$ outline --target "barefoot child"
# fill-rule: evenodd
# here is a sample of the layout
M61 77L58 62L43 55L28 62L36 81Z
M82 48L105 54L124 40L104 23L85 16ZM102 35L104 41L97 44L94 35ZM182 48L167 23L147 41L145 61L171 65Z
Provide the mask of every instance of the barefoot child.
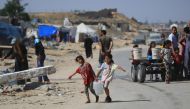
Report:
M67 78L69 79L73 78L71 77L78 73L82 76L84 82L85 88L85 90L84 91L87 97L87 99L86 103L90 103L91 102L90 99L88 90L89 88L91 92L96 98L96 102L98 102L99 98L99 96L97 96L93 88L93 82L95 79L95 75L93 70L90 64L86 62L85 62L84 58L80 55L78 56L77 56L75 60L76 60L76 63L77 61L80 65L74 73Z
M119 66L113 63L115 62L112 60L112 55L110 54L106 54L105 56L105 60L103 61L106 61L102 64L100 69L97 74L97 79L100 73L101 71L102 73L103 71L101 80L104 84L104 89L107 96L105 100L105 102L110 102L112 101L110 95L109 90L108 88L109 84L113 78L114 73L116 69L119 69L125 72L126 70Z
M166 84L169 84L170 83L171 75L171 67L173 62L174 62L172 58L172 55L173 51L171 47L172 43L170 40L166 40L164 43L164 46L161 51L161 56L163 60L164 65L166 70L165 80Z

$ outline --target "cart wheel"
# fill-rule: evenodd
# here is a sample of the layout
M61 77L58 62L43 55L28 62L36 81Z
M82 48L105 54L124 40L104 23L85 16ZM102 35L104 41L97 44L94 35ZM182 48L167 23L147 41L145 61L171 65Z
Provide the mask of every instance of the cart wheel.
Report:
M144 65L140 65L140 67L138 73L138 80L141 84L142 83L145 81L146 77L146 69L145 71L146 67Z
M139 67L137 65L132 65L131 68L131 77L133 82L137 82L138 78L137 80L138 69L137 67Z

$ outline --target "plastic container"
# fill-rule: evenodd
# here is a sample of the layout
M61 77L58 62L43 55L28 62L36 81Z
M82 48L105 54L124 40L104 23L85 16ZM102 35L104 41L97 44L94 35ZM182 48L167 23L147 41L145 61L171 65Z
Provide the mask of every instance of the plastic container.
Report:
M152 48L152 59L160 59L159 52L160 54L160 48Z
M103 83L100 81L94 81L93 84L93 89L94 89L96 94L99 95L104 93Z
M133 58L136 60L142 59L142 48L133 48Z

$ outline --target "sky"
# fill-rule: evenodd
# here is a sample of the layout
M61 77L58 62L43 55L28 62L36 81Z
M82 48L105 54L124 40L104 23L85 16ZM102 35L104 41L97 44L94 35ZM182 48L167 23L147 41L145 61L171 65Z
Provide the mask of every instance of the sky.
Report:
M119 12L124 14L130 18L133 17L142 22L148 21L149 22L168 22L169 20L176 21L190 21L190 0L21 0L21 3L28 3L28 6L25 7L25 11L28 12L67 12L73 10L97 11L106 8L117 8ZM7 0L0 0L0 9L2 9Z

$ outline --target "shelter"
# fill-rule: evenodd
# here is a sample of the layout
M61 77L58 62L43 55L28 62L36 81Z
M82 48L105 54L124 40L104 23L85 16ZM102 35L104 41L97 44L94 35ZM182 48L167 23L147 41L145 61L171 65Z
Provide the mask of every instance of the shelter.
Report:
M51 40L51 36L56 34L56 33L58 30L58 28L54 26L48 25L39 25L38 28L38 34L39 38L50 38Z
M4 22L0 22L0 45L10 45L11 40L14 38L18 39L22 39L23 37L23 33L22 35L21 29L15 26L13 26L9 24Z
M88 34L92 37L94 37L96 32L96 31L83 23L82 23L78 25L77 28L75 38L75 42L82 42L84 38L84 35L81 34Z

